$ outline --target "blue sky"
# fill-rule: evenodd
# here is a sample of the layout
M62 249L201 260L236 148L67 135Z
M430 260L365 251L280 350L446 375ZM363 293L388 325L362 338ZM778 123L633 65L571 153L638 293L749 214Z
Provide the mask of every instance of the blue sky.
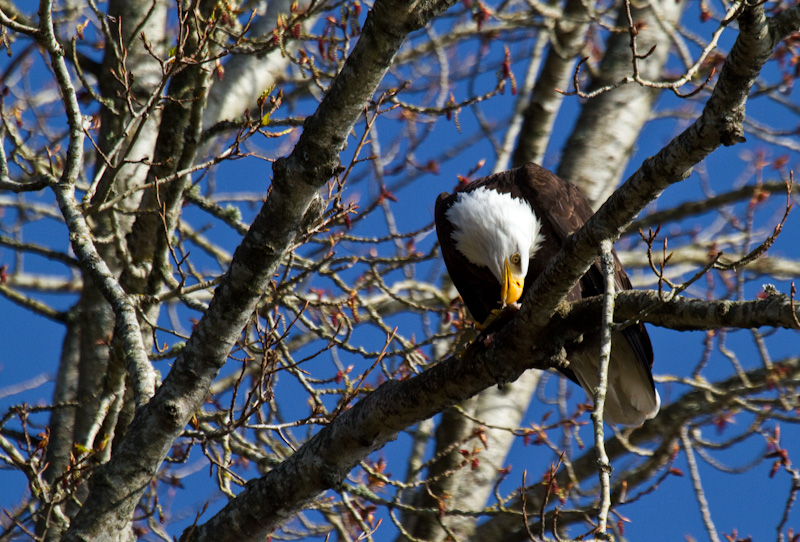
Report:
M10 388L42 375L55 375L64 328L0 298L0 320L3 348L0 352L0 413L19 403L47 404L53 388L51 382L8 396ZM783 470L771 479L769 460L742 474L724 474L699 458L703 474L704 487L718 530L730 534L736 528L740 536L752 535L756 541L773 536L789 493L790 479ZM674 464L685 476L670 476L656 492L619 510L632 521L625 528L629 539L708 539L698 511L684 454L680 454ZM480 140L456 160L441 162L438 174L428 174L410 185L396 189L397 202L391 205L401 232L414 231L432 222L434 201L439 192L452 190L458 179L482 159L487 161L476 177L490 172L495 158L489 144ZM664 209L684 201L702 198L701 175L705 174L712 189L719 193L731 188L755 152L765 152L769 161L788 153L790 167L797 168L799 156L748 136L748 143L718 150L685 181L667 190L652 208ZM678 332L649 326L656 357L654 372L686 376L702 357L703 332ZM262 160L248 159L221 165L216 174L220 191L249 190L266 192L271 172ZM197 503L213 497L214 479L204 467L184 481L189 491L176 493L171 510L186 517L169 528L173 536L194 519ZM549 451L516 443L508 461L514 468L501 489L509 493L520 484L522 470L529 470L529 480L538 478L555 458ZM454 122L439 117L423 151L433 158L475 133L475 117L465 109L459 117L461 131ZM673 121L656 121L648 124L626 173L632 173L645 157L653 154L677 132ZM580 101L578 97L567 97L543 165L556 170L562 146L574 124ZM26 229L25 238L62 249L68 243L64 229L48 219ZM748 112L763 122L790 129L798 119L784 117L784 110L763 98L748 103ZM764 453L764 438L755 437L716 458L733 467L743 466ZM796 240L800 234L800 220L796 213L790 216L782 235L770 251L770 255L798 258ZM729 333L726 340L746 368L757 366L759 362L747 329ZM798 354L798 333L782 331L766 339L773 359ZM5 490L0 496L0 508L13 507L24 490L24 479L18 472L0 471ZM482 113L502 126L515 98L509 92L479 105ZM346 193L366 204L377 196L377 189L366 166L360 172L364 180L352 184ZM408 441L403 436L378 453L392 460L391 472L400 477ZM785 198L776 195L757 209L758 220L767 234ZM741 414L719 434L707 427L702 436L711 440L722 440L745 429L752 418ZM709 378L724 378L734 373L730 362L715 351L704 374ZM240 236L225 226L218 226L208 234L232 251ZM397 135L393 112L378 120L377 128L383 143ZM519 80L524 72L525 41L508 44L516 61L514 70ZM797 428L785 423L781 425L783 443L792 454L800 438ZM38 297L64 311L76 300L68 294L52 294ZM376 213L359 227L376 235L386 234L386 225ZM50 271L53 265L37 257L27 257L26 271ZM658 385L666 404L685 391L679 385ZM492 71L478 79L477 93L493 88L496 76ZM404 331L422 326L418 317L406 316L395 319ZM708 226L715 216L706 214L681 224L685 229L689 225ZM323 377L331 377L332 365L326 357L314 365ZM421 265L416 271L420 276L441 269L439 260ZM366 369L364 359L342 355L343 364L354 363L356 373ZM295 391L288 377L278 384L288 402ZM763 280L749 282L744 298L754 299ZM680 107L686 104L666 94L660 102L661 107ZM436 239L431 233L418 239L421 250L429 250ZM488 58L499 58L505 43L491 43ZM14 262L11 250L0 247L0 265ZM764 180L780 180L785 176L769 167L764 169ZM198 211L188 210L195 224L212 222ZM385 519L379 539L390 539L391 523ZM381 334L365 332L365 343L382 341ZM531 410L525 423L540 419L541 407ZM338 250L359 252L366 247L343 244ZM465 45L465 54L479 54L478 44ZM788 292L789 282L771 280L782 292ZM308 410L302 403L289 409L301 416ZM205 518L224 502L218 495ZM200 454L196 450L186 469L198 464ZM729 45L736 33L731 28L722 43ZM787 526L797 525L799 514L794 510ZM467 96L464 87L454 90L457 100ZM184 326L197 313L182 312ZM573 398L583 400L581 389L572 388ZM8 213L0 219L4 227L13 220ZM777 76L773 66L764 72L767 78ZM168 370L169 361L158 363L163 374ZM245 218L253 216L255 209L243 208ZM387 177L389 187L403 177ZM263 150L270 141L252 142ZM51 201L49 194L29 196ZM697 22L697 32L711 33ZM237 370L231 363L223 372ZM345 161L355 145L351 142Z

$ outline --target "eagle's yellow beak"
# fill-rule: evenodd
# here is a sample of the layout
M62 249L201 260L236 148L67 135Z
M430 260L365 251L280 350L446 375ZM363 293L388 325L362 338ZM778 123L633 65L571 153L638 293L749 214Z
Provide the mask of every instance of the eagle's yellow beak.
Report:
M524 285L524 277L517 276L513 273L507 257L504 262L504 269L501 296L502 305L505 306L517 302L520 298L522 294Z

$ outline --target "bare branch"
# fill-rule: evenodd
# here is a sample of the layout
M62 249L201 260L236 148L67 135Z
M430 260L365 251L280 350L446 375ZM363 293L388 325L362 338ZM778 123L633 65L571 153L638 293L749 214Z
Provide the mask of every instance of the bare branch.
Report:
M752 301L712 301L697 299L690 299L677 296L664 301L657 290L618 292L615 302L615 320L620 323L630 319L640 319L645 322L678 330L702 330L728 327L744 329L766 326L796 330L795 317L800 315L800 306L793 305L789 296L778 294ZM589 320L597 321L597 316L601 309L602 300L599 296L578 301L559 311L561 317L570 320L572 325L580 329L582 325L591 325Z
M65 63L63 50L56 40L51 11L52 7L46 0L42 0L40 7L42 18L37 36L38 41L49 53L53 68L66 108L70 134L65 166L59 182L52 187L70 233L71 244L83 268L92 278L114 310L117 320L117 332L124 346L124 356L134 378L138 405L146 403L154 393L155 383L155 374L146 355L134 307L92 242L92 234L74 198L75 185L83 164L83 118L77 100L76 92Z
M597 385L594 396L594 410L592 414L592 419L594 427L594 437L598 466L598 474L601 486L600 498L601 502L597 520L596 535L602 538L607 537L607 524L609 511L611 506L610 485L610 476L612 468L605 450L605 440L603 426L603 418L606 395L608 387L608 374L612 345L612 330L614 318L615 293L615 263L612 251L612 243L605 239L601 244L600 256L604 279L603 306L601 324L601 343L600 356L597 372Z

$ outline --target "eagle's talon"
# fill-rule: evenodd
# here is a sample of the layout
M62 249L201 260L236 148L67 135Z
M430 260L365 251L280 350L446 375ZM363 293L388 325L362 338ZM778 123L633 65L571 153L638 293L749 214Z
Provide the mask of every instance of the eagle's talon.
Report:
M483 323L475 322L475 326L478 331L481 332L489 328L497 319L503 312L505 310L502 308L496 308L491 311L490 314Z

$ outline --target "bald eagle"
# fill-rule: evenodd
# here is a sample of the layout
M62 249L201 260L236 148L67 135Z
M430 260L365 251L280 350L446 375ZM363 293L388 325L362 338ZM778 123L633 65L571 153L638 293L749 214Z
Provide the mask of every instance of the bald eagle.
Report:
M453 194L443 193L436 200L435 217L437 233L445 263L453 282L475 320L483 323L495 309L517 302L561 248L565 240L591 217L593 210L578 188L536 164L529 165L475 180ZM661 405L652 377L653 351L647 331L642 322L613 333L605 416L606 422L637 426L656 415ZM584 333L582 342L566 346L569 367L558 370L582 386L589 398L593 398L599 357L599 332ZM568 302L601 294L605 291L602 271L597 261L567 296ZM631 282L615 255L615 283L618 290L631 289Z

